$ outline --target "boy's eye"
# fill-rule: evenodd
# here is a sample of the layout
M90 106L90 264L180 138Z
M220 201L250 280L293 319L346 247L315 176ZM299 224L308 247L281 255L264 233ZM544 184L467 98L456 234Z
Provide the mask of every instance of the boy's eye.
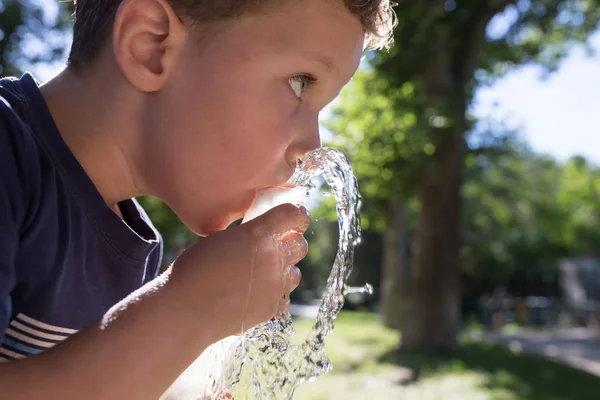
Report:
M292 89L297 97L300 98L304 92L316 79L312 77L307 75L298 75L288 79L289 84Z

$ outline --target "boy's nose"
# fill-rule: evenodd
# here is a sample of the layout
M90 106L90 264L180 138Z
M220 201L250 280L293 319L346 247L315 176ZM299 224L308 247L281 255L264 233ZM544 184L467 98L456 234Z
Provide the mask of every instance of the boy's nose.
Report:
M306 154L320 147L321 147L321 140L319 130L318 118L315 118L303 131L289 147L286 155L286 159L289 165L295 168L298 161L302 159Z

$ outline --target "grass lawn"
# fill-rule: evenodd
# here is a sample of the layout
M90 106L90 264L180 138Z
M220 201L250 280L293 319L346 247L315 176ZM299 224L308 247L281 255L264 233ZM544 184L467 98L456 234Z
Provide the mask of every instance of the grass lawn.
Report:
M413 353L400 353L396 351L399 340L399 334L384 328L372 313L340 313L334 332L329 336L326 351L334 366L333 372L297 389L294 400L350 400L355 399L448 400L452 399L473 400L600 400L600 378L545 359L527 355L515 355L502 347L463 339L460 352L455 357L442 357ZM311 327L311 321L299 320L295 324L298 338L303 338Z

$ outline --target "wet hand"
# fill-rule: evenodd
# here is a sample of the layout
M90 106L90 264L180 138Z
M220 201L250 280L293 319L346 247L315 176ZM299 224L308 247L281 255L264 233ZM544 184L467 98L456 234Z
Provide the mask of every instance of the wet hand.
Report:
M295 264L307 255L308 245L303 235L310 223L310 218L305 208L284 204L247 223L204 238L184 252L174 263L168 284L175 288L180 298L196 312L206 328L211 330L216 340L232 334L237 334L267 320L276 314L289 297L289 293L298 286L301 275Z

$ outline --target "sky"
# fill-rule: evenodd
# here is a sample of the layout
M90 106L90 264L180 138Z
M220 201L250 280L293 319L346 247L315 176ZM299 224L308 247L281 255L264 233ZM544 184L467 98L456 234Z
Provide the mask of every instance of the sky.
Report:
M533 66L522 67L511 72L491 86L479 89L476 95L471 111L475 116L483 118L490 117L494 120L499 120L509 127L518 128L520 133L536 151L550 154L559 159L564 160L574 155L582 155L600 166L600 31L590 38L590 42L598 54L590 57L582 48L574 49L561 64L560 68L547 79L541 79L540 69ZM44 81L53 76L61 67L60 62L52 65L42 66L34 70L39 80ZM507 27L511 19L510 12L494 19L488 28L488 34L501 31ZM56 2L47 0L36 0L47 6L51 13L56 6Z
M483 88L477 92L472 111L478 117L492 116L494 120L503 120L508 126L519 128L520 133L536 151L548 153L562 160L574 155L582 155L600 166L600 32L590 38L591 45L599 54L589 57L582 48L574 49L562 63L559 69L547 79L540 79L540 69L532 66L526 66L508 74L491 87Z

